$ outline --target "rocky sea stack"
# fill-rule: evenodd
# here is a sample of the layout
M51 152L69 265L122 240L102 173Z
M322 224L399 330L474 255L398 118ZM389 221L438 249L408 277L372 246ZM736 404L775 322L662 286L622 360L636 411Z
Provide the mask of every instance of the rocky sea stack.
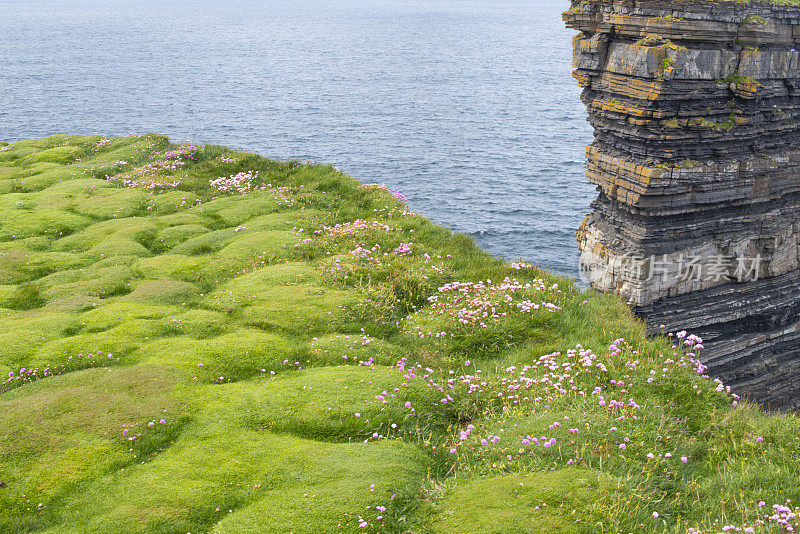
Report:
M635 1L574 1L564 17L568 26L581 32L574 38L574 70L596 137L587 150L587 178L599 188L599 196L577 234L582 266L594 288L620 293L647 322L651 331L687 329L705 340L704 358L715 375L773 409L800 408L800 271L798 265L798 228L800 217L800 6L759 3Z

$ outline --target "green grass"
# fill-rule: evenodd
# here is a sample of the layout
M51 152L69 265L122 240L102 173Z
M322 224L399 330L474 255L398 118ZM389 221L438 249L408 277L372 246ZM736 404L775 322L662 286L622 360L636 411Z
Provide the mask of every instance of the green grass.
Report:
M469 240L408 211L405 204L384 188L362 185L330 166L275 161L214 146L178 147L159 135L115 138L64 136L0 145L0 393L0 533L273 532L579 533L720 531L724 525L754 526L756 532L779 532L774 521L756 524L771 505L800 500L800 422L792 415L770 414L734 397L692 369L690 350L674 337L647 339L642 325L616 296L577 289L572 282L531 266L507 264L483 252ZM232 187L211 185L224 176Z
M437 527L437 531L449 533L520 533L533 532L566 533L588 531L603 521L606 510L602 509L604 501L615 492L617 486L611 478L596 471L568 467L557 471L529 474L517 473L473 480L455 486L447 494L442 504L441 521Z

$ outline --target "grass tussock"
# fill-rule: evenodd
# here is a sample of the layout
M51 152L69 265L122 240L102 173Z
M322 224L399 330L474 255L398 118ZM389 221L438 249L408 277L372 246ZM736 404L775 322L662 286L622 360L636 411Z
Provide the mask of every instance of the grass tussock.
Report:
M485 254L464 236L455 235L408 210L401 195L382 186L360 184L330 166L276 161L215 146L175 145L161 135L115 138L58 136L0 146L0 532L276 532L567 532L782 532L797 527L796 504L800 502L800 422L792 415L766 414L707 377L701 362L702 340L683 332L652 340L618 298L576 288L572 282L523 263L507 263Z

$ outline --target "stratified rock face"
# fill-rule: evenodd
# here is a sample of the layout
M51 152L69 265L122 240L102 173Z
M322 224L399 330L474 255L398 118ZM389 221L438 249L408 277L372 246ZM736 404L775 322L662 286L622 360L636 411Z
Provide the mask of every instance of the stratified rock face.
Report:
M705 358L714 373L740 392L781 410L800 408L800 254L797 243L800 223L800 7L755 3L668 1L575 1L564 16L568 26L581 32L573 39L575 72L596 138L587 149L587 177L601 192L578 232L581 263L594 288L620 293L647 322L651 331L684 329L704 337Z

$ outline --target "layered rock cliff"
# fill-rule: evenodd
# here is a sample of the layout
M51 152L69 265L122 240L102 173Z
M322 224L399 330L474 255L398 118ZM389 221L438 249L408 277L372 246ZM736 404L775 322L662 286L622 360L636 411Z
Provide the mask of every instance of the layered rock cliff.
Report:
M705 338L704 358L713 372L738 391L777 409L800 409L800 275L798 243L800 220L800 7L758 3L610 0L574 2L564 18L568 26L581 32L574 38L574 67L596 139L587 149L587 178L598 187L599 195L577 234L582 266L593 288L620 293L646 321L651 332L686 329Z

